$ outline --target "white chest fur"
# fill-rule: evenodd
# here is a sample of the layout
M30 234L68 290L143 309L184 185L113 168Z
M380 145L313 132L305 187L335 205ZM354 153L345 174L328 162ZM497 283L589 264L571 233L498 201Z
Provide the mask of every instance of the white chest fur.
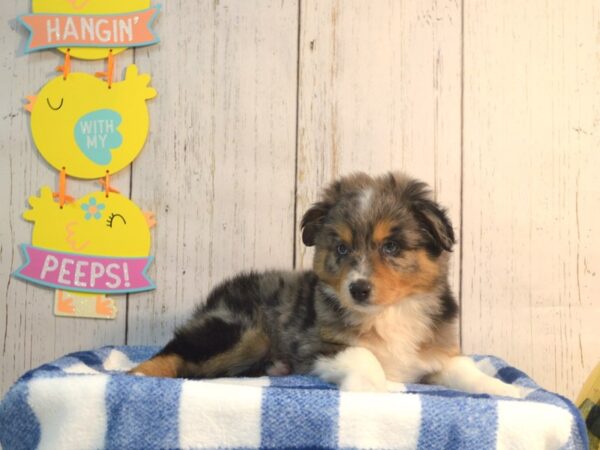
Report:
M377 357L385 372L387 379L398 382L417 382L427 375L438 371L442 368L442 363L457 346L457 339L455 326L444 326L443 330L437 328L432 318L432 314L439 313L440 305L436 297L432 295L418 295L403 300L397 304L387 307L371 318L364 332L358 340L357 345L368 349Z

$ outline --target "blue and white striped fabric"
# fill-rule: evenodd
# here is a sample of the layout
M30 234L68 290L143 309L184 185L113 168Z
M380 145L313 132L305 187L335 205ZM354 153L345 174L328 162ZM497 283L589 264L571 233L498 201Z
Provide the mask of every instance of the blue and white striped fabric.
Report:
M156 347L105 347L98 350L74 353L27 373L13 386L0 405L0 442L4 450L41 448L62 450L102 448L121 449L257 449L303 448L324 449L488 449L585 449L587 444L584 424L575 406L566 399L541 389L523 373L494 357L474 357L480 369L520 388L527 398L519 400L461 393L437 386L392 384L390 393L348 393L312 377L296 376L273 378L196 380L166 379L128 376L122 373L156 352Z

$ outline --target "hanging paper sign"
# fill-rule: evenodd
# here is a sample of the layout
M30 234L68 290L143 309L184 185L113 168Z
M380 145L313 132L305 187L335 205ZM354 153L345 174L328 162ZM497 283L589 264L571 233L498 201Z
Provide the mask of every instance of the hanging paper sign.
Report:
M47 14L32 14L20 16L19 20L31 33L24 52L29 52L51 48L66 47L136 47L150 45L158 42L158 37L150 28L153 20L158 11L158 7L122 15L69 15Z
M35 283L54 288L85 292L114 293L136 292L154 289L154 285L147 276L146 272L153 257L137 258L105 257L58 252L43 248L23 244L21 248L26 262L15 272L15 276Z
M129 65L123 81L112 83L110 90L107 83L91 75L84 73L70 73L66 79L61 75L46 84L37 95L28 97L30 102L25 108L31 112L31 130L34 142L38 150L49 164L59 171L64 169L67 175L87 179L104 177L107 173L113 174L130 164L137 156L143 147L149 130L149 117L146 101L156 96L155 89L148 86L151 79L148 74L139 74L136 65Z
M22 245L24 263L13 275L40 285L71 291L103 293L115 293L136 292L154 289L154 285L146 273L153 257L149 256L150 242L150 227L154 224L152 215L143 212L128 198L113 192L108 197L102 192L89 194L72 203L66 204L61 208L54 200L50 188L44 186L39 197L30 197L29 201L32 208L23 214L25 219L34 222L32 245Z
M57 48L64 53L68 49L71 56L82 59L106 59L111 51L114 56L129 47L150 45L159 41L158 37L152 29L153 22L160 8L159 6L150 7L150 0L32 0L32 13L20 16L19 20L30 32L25 51L28 52L51 48Z

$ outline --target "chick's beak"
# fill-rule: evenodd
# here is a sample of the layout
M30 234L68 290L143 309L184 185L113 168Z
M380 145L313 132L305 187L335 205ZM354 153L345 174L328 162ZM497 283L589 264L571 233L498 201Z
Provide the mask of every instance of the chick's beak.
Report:
M32 111L37 99L37 96L35 95L28 95L30 96L26 96L26 98L29 102L28 104L24 105L24 109L30 112L32 112Z

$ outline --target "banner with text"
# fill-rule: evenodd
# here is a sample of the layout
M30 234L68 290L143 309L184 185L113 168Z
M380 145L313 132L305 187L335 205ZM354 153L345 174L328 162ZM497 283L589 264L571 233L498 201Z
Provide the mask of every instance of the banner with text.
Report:
M24 264L16 270L13 275L31 282L49 287L73 291L105 293L122 293L152 290L155 286L146 273L153 257L108 257L59 252L22 243L21 247L25 260Z
M31 33L26 46L25 52L29 52L51 48L66 47L101 47L105 48L118 47L136 47L150 45L158 42L159 38L151 27L159 8L153 7L148 9L124 14L102 15L50 14L46 13L28 14L20 16L19 20Z

